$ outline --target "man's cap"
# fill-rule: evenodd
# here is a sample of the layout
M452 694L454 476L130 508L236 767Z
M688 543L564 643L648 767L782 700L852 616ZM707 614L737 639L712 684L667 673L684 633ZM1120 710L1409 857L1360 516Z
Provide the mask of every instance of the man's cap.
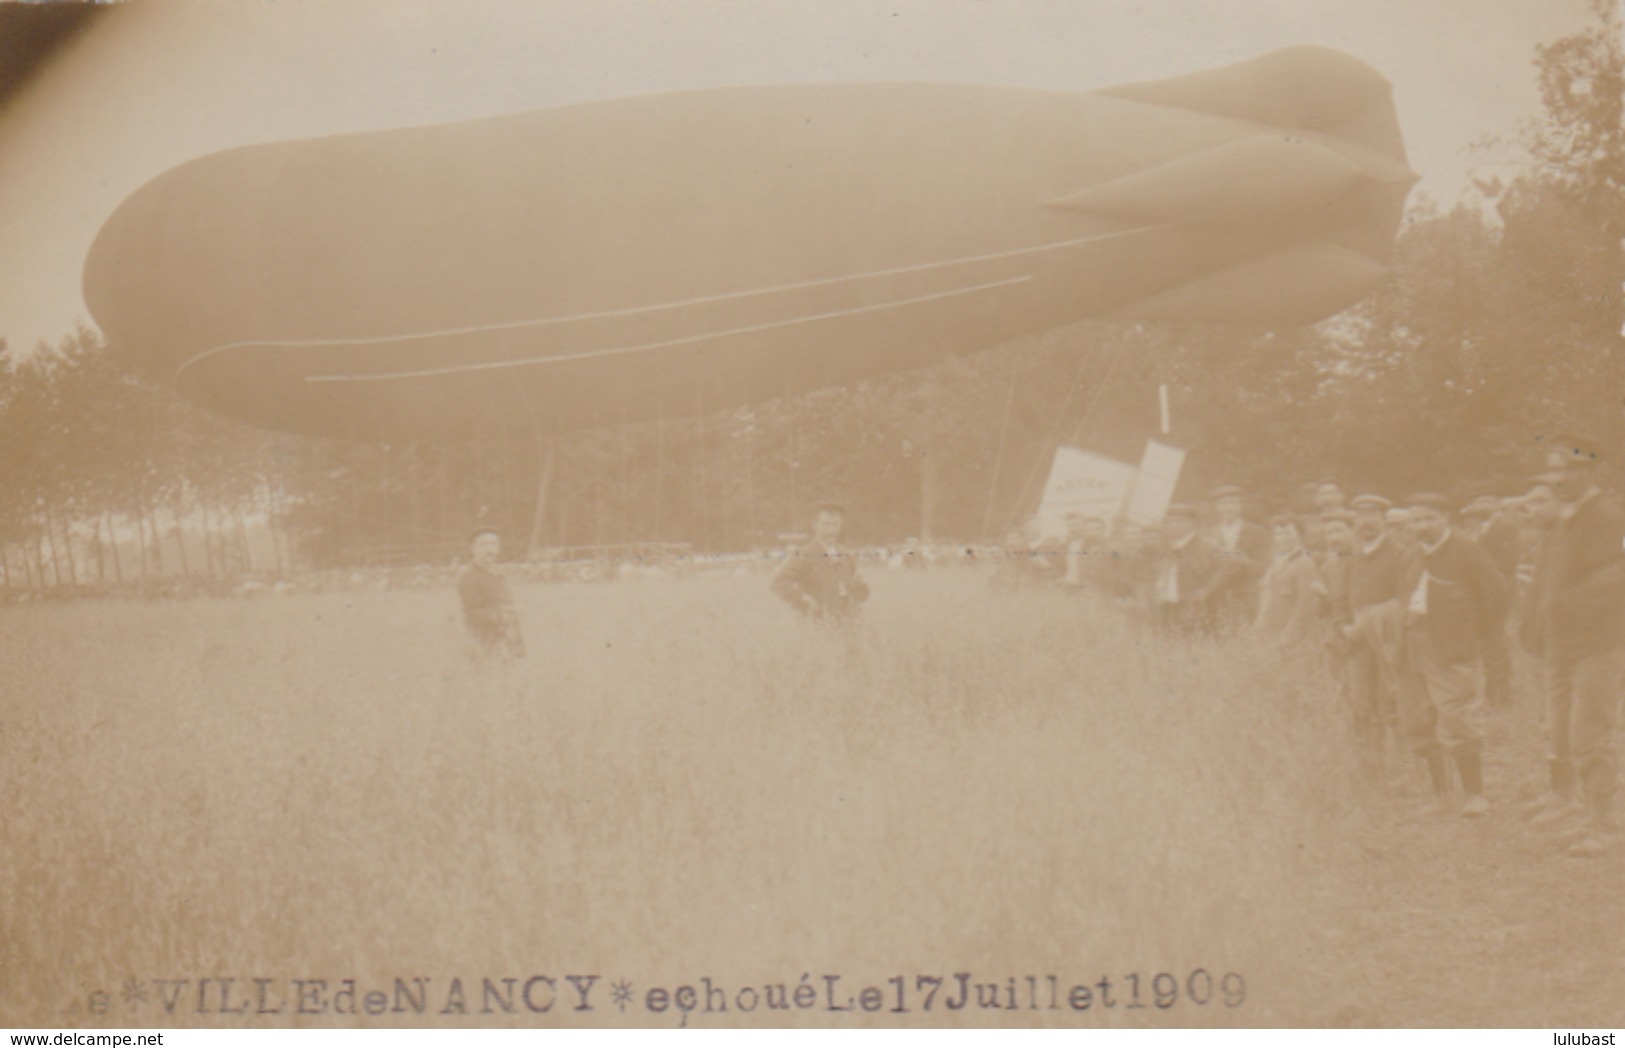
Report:
M1314 484L1314 488L1332 487L1341 491L1341 485L1335 480L1327 478L1319 481Z
M1334 510L1321 514L1319 519L1324 523L1334 522L1334 521L1343 523L1352 527L1356 516L1351 512L1347 510Z
M1545 444L1548 453L1559 455L1565 464L1592 465L1600 464L1606 458L1603 443L1583 434L1563 433L1551 437Z
M1375 508L1386 512L1394 508L1392 502L1383 496L1374 494L1363 494L1354 498L1351 502L1351 506L1355 509Z
M1442 494L1429 492L1412 494L1407 500L1407 506L1411 508L1427 508L1448 515L1452 512L1452 502Z
M482 525L475 528L469 533L468 542L471 544L481 536L487 534L495 535L500 538L500 531L497 527L490 525Z
M1210 499L1217 500L1229 497L1240 497L1244 496L1245 492L1240 486L1232 484L1225 484L1215 487L1210 493Z
M839 501L828 499L813 502L812 509L814 515L825 512L833 512L843 516L846 514L846 506Z
M1173 503L1168 506L1165 515L1168 519L1178 517L1195 520L1196 512L1193 506L1187 503Z
M1272 516L1269 521L1270 527L1274 527L1290 525L1302 531L1302 524L1298 517L1292 514L1283 513Z
M1406 508L1391 507L1386 511L1385 516L1386 520L1390 523L1403 523L1409 519L1409 512Z

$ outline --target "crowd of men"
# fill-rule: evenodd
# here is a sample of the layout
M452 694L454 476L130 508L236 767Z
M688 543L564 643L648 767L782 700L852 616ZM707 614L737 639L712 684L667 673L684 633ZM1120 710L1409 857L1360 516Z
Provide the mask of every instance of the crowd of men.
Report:
M1008 534L990 581L1002 591L1058 585L1145 610L1159 629L1173 635L1221 637L1246 633L1325 667L1346 703L1363 746L1374 756L1395 745L1424 761L1433 790L1429 811L1479 819L1491 811L1484 784L1485 708L1511 702L1514 642L1536 660L1545 710L1549 789L1522 813L1531 821L1560 828L1568 855L1593 858L1621 845L1613 818L1617 760L1613 740L1625 670L1625 506L1601 485L1602 450L1594 441L1564 437L1518 496L1478 498L1460 508L1439 493L1414 494L1397 503L1377 493L1349 497L1332 481L1316 486L1313 513L1277 514L1264 526L1247 519L1245 492L1229 484L1213 490L1209 506L1172 505L1158 530L1073 514L1063 543L1045 541L1034 527ZM814 539L776 574L772 590L798 611L815 618L849 619L867 595L853 556L838 547L841 507L821 507Z
M1523 648L1539 668L1547 736L1549 789L1522 813L1528 820L1565 830L1564 849L1575 858L1607 855L1622 844L1613 816L1616 781L1615 726L1625 672L1625 505L1602 485L1602 449L1591 440L1564 437L1518 496L1479 498L1460 508L1438 493L1413 494L1398 503L1370 492L1351 498L1333 481L1316 486L1313 512L1274 515L1265 526L1248 519L1246 492L1229 485L1214 489L1207 506L1172 505L1159 529L1072 515L1064 542L1047 542L1032 528L1011 533L995 555L990 585L1003 591L1056 586L1143 610L1160 631L1179 637L1255 636L1289 658L1324 666L1347 706L1362 745L1373 759L1395 747L1424 761L1432 787L1431 812L1479 819L1490 812L1482 765L1487 707L1508 705L1512 694L1512 643ZM770 591L808 619L850 623L869 595L857 554L839 544L846 510L827 502L816 507L810 541L786 555L771 579ZM473 536L474 560L458 583L475 654L514 656L523 652L511 595L495 571L496 536L487 528ZM911 547L901 566L925 565L925 551Z

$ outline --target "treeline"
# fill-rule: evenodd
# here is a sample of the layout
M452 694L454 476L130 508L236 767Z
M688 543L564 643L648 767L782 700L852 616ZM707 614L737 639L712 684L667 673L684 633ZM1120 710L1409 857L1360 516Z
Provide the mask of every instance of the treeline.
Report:
M1598 0L1594 27L1539 49L1535 58L1546 114L1522 139L1534 164L1450 209L1414 206L1399 237L1391 278L1356 308L1313 328L1277 331L1087 323L929 369L716 414L560 434L494 433L464 443L349 444L262 432L210 414L127 372L88 327L32 352L0 355L0 576L10 588L385 563L441 563L476 522L503 527L511 553L666 542L716 552L767 547L804 528L807 505L820 497L846 500L854 541L993 538L1034 511L1054 445L1073 442L1133 462L1158 427L1157 386L1168 385L1173 425L1167 440L1190 450L1179 497L1196 498L1221 480L1249 486L1258 511L1292 502L1302 484L1330 476L1351 490L1515 493L1539 459L1540 439L1573 427L1625 447L1622 281L1625 276L1625 88L1617 13Z
M226 575L247 568L249 520L280 519L268 454L273 440L198 411L124 372L102 348L94 332L83 327L53 346L43 346L24 358L8 353L0 370L0 524L0 575L8 587L117 582L182 574ZM273 533L273 557L289 562L286 535ZM190 542L182 524L195 521Z

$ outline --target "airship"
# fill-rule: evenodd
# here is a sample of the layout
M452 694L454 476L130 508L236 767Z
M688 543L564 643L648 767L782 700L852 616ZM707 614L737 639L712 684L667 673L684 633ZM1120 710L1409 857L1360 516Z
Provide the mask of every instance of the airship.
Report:
M139 187L104 223L85 262L84 294L94 320L121 359L198 403L258 427L361 440L457 439L508 427L550 432L714 410L923 366L1087 319L1284 326L1313 323L1353 305L1381 278L1412 183L1388 81L1365 63L1335 50L1299 46L1219 69L1084 93L942 83L774 84L622 98L457 123L252 145L192 159Z

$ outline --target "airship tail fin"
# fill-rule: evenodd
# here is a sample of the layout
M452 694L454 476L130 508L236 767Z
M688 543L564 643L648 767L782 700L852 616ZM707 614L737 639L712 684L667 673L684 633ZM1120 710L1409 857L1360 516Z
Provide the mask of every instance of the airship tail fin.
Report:
M1105 89L1103 95L1192 110L1283 127L1328 134L1377 151L1404 163L1406 157L1391 97L1392 85L1369 65L1339 51L1315 46L1299 46L1278 50L1238 64L1199 73Z

